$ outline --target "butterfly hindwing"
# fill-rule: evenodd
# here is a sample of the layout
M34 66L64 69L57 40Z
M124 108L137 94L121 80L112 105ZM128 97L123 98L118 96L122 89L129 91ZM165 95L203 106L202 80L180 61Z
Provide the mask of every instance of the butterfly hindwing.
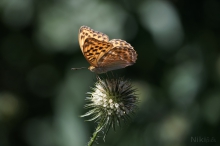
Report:
M113 47L119 47L117 46L121 47L125 47L133 49L133 48L130 44L123 40L119 39L113 39L109 41L109 42L113 44Z
M129 66L135 63L136 59L137 59L137 55L134 49L132 48L125 47L121 46L118 46L113 48L101 57L98 62L98 67L106 68L104 69L107 71L114 70L116 69L123 68L127 66Z

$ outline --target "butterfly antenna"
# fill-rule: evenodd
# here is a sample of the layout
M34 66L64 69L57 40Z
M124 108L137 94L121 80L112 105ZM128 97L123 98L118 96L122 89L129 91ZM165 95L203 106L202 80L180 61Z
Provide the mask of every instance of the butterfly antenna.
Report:
M84 68L88 68L86 67L82 67L80 68L71 68L71 70L79 70Z

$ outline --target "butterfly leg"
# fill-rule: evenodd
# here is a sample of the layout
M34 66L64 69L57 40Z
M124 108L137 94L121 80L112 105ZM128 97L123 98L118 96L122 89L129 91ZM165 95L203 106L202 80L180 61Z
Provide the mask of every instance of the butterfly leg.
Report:
M98 81L101 80L99 76L98 75L97 73L96 76L96 77Z

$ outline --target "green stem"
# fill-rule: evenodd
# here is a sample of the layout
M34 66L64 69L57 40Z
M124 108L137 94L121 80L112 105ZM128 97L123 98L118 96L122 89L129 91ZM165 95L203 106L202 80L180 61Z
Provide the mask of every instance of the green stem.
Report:
M88 143L88 146L92 146L94 141L95 141L98 134L99 131L100 133L100 128L101 128L103 124L101 121L98 126L93 134L93 135Z

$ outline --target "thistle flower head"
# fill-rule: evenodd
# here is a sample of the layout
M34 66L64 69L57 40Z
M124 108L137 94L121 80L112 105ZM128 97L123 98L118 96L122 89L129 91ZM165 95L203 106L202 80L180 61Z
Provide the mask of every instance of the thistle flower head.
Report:
M95 88L92 88L92 92L91 92L86 93L90 96L86 97L89 102L85 107L90 109L91 110L81 117L89 116L93 116L90 120L90 121L94 120L99 123L104 123L100 126L99 130L103 129L103 127L107 127L107 132L111 126L115 129L116 124L120 126L120 122L121 120L125 121L125 120L129 119L130 115L134 113L137 108L138 99L135 93L136 90L132 87L130 82L122 78L114 79L102 79L98 78L98 80L95 84Z

